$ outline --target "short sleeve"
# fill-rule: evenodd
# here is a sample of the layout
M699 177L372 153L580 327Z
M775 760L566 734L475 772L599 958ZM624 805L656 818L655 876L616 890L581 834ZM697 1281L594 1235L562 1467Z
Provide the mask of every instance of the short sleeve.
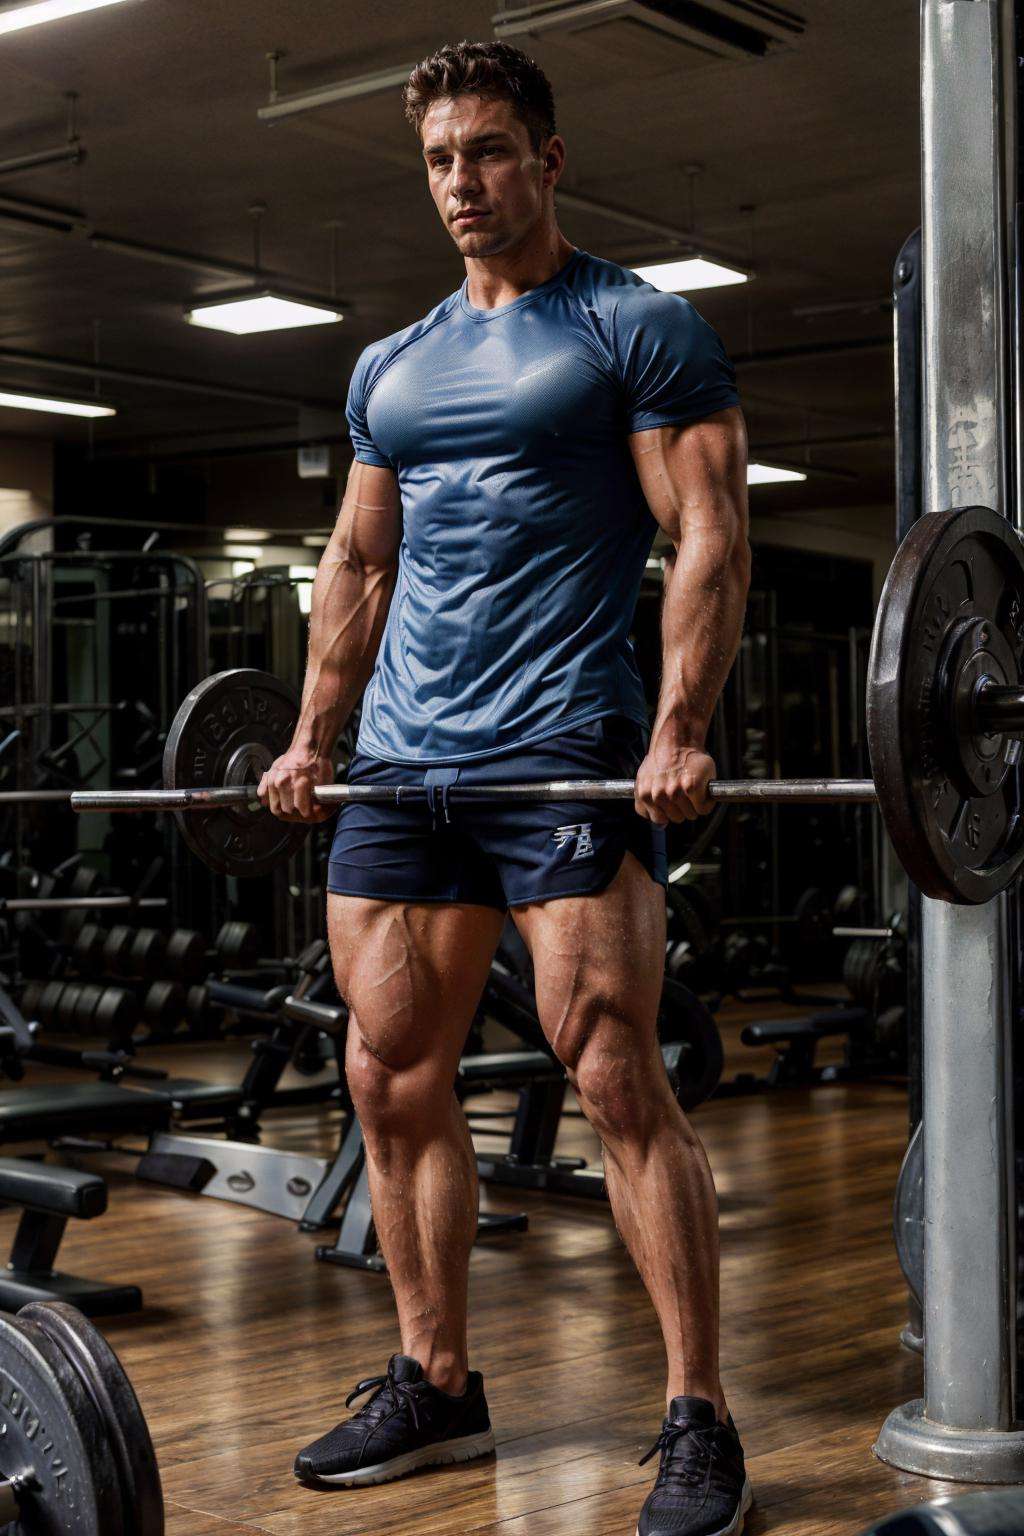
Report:
M663 425L684 424L739 403L734 370L716 332L682 296L663 293L646 285L632 290L627 299L618 303L615 321L615 340L626 403L627 431L632 433Z
M372 353L368 349L363 352L358 360L350 381L346 406L346 417L355 457L359 462L385 468L392 468L391 463L374 442L369 429L366 412L367 382Z

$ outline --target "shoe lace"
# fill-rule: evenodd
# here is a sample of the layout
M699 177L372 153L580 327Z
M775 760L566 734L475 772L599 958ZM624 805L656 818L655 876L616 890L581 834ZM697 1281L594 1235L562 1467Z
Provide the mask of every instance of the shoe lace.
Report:
M345 1406L350 1407L359 1396L372 1389L373 1395L355 1414L354 1418L362 1418L371 1423L377 1422L386 1412L399 1408L404 1404L408 1406L414 1424L417 1430L421 1428L417 1404L416 1383L397 1382L390 1367L386 1373L360 1381L345 1399Z
M638 1463L642 1466L660 1451L665 1453L657 1480L664 1485L672 1481L688 1486L694 1486L703 1482L708 1475L711 1459L715 1451L714 1435L717 1425L697 1426L687 1422L665 1421L655 1442Z

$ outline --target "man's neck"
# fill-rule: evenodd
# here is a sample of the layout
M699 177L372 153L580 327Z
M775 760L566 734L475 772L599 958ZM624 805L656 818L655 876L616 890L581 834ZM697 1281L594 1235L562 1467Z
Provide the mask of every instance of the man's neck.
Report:
M547 236L518 251L502 252L492 257L466 258L468 302L476 308L491 309L509 303L555 276L572 256L575 248L556 228Z

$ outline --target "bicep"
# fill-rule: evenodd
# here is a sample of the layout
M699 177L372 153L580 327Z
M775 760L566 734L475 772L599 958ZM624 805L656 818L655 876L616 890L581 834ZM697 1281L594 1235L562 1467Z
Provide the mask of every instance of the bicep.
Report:
M717 526L745 538L747 527L747 439L742 411L735 405L688 424L655 427L630 434L629 443L643 493L658 524L677 547L686 528Z
M402 535L402 506L397 476L392 469L363 463L356 459L351 466L336 526L331 541L337 551L365 569L396 566Z

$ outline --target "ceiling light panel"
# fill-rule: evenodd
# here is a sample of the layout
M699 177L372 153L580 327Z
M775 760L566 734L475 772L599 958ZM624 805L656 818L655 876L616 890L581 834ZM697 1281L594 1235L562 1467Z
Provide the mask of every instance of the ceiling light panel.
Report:
M197 305L186 311L186 319L194 325L240 335L335 323L343 318L341 312L267 291L262 293L224 297L206 304Z
M686 259L669 261L633 268L637 275L661 291L675 293L746 283L750 279L748 274L736 268L702 257L694 257Z

